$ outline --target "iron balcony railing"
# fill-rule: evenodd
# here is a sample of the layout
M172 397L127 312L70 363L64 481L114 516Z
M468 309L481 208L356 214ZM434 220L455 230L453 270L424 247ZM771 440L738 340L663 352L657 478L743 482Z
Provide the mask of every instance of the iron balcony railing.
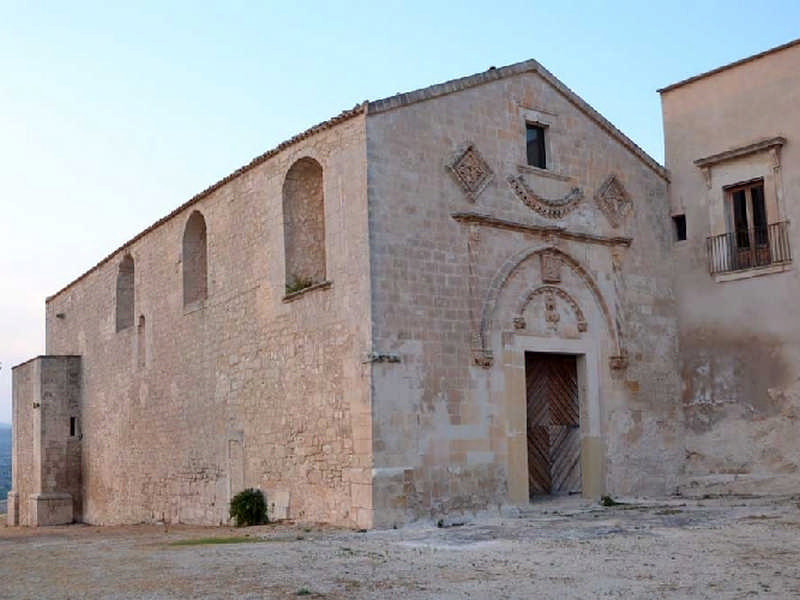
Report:
M729 272L764 266L783 264L791 262L791 253L788 234L788 222L779 222L765 226L746 229L708 237L707 242L707 248L709 272L713 274Z

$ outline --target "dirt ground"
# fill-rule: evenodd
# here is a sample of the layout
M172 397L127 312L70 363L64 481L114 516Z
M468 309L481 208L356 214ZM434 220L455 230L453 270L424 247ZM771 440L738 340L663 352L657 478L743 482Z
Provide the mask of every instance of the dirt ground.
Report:
M800 497L787 498L630 500L628 504L605 507L572 497L538 502L525 509L471 517L464 523L421 523L394 530L360 532L296 524L281 524L241 529L151 525L103 528L81 525L33 529L0 527L0 598L111 599L212 598L401 598L405 600L436 598L693 598L800 598Z

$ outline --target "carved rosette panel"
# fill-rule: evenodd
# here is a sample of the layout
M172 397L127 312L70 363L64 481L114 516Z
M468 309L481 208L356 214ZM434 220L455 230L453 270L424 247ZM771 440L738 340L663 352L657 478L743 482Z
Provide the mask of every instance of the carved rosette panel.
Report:
M633 204L629 194L615 175L610 175L604 182L597 191L595 195L595 201L613 227L616 228L622 224L625 218L632 210Z
M494 176L492 170L473 144L469 144L466 149L447 165L449 169L469 200L474 202Z
M507 181L512 190L519 199L527 206L544 217L551 219L561 219L575 209L584 198L583 192L578 188L573 188L565 197L558 199L545 199L538 195L529 188L522 177L508 176Z

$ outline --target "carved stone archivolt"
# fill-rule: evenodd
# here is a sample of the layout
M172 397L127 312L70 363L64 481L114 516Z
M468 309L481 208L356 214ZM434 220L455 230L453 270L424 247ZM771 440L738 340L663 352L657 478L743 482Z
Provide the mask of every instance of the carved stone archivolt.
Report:
M575 209L584 198L583 192L578 188L573 188L565 197L558 199L545 199L538 195L529 188L522 177L508 176L507 181L512 190L519 199L527 206L544 217L551 219L561 219Z
M544 285L533 290L522 297L518 305L513 322L516 329L524 329L527 325L523 315L529 304L537 298L543 295L545 306L545 320L547 325L552 328L558 325L560 318L556 304L556 298L561 300L570 307L576 318L578 331L585 332L588 328L588 323L581 308L572 296L564 290L558 287L548 285Z
M595 201L613 227L617 228L621 225L627 215L631 212L633 205L631 198L618 178L614 175L610 175L598 189L595 195Z
M495 311L500 293L513 273L525 262L534 257L549 253L564 266L571 270L586 286L591 293L603 316L615 353L612 357L610 365L612 369L623 369L627 364L627 357L619 324L612 316L604 297L593 277L575 258L557 248L550 246L542 248L527 249L509 258L495 274L493 278L482 306L481 313L473 339L473 357L475 364L485 367L491 367L493 358L488 345L488 330L491 316ZM561 288L544 285L530 293L534 295L547 292L566 301L575 311L580 331L585 331L588 325L580 326L581 322L586 323L586 319L576 302ZM526 329L526 323L522 315L528 296L525 296L519 305L519 309L515 315L513 323L515 329Z
M458 153L455 158L447 166L469 200L474 202L494 176L492 170L474 145L469 143L463 151Z

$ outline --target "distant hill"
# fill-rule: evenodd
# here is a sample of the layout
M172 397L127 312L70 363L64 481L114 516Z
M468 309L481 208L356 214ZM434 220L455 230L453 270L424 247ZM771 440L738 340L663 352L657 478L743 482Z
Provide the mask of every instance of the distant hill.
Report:
M11 425L0 422L0 501L5 501L7 494L11 487Z

